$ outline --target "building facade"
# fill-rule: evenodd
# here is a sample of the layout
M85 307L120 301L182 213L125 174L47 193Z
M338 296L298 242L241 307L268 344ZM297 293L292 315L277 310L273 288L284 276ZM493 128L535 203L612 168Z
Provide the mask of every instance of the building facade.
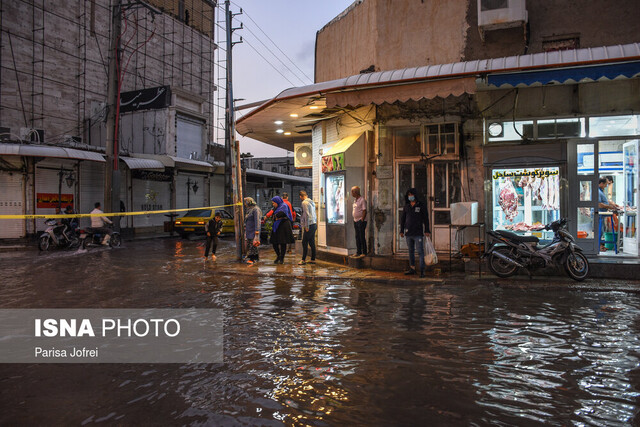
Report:
M589 255L638 256L635 213L638 205L637 147L640 134L640 65L639 24L630 17L638 2L530 2L512 0L408 1L362 0L353 5L318 32L316 43L316 84L288 89L238 121L238 130L252 129L252 137L285 148L300 142L313 142L313 195L319 210L318 245L326 252L344 255L355 252L349 188L359 185L369 205L368 237L373 254L387 256L406 252L405 240L400 237L399 220L407 188L416 187L428 205L433 241L438 251L456 250L462 243L477 239L484 229L508 229L548 239L549 234L532 229L563 216L570 219L570 229ZM451 211L453 203L477 202L479 226L460 228ZM613 182L603 191L625 211L615 214L598 209L598 179L611 175ZM275 131L292 132L287 139ZM570 20L564 10L574 11Z
M1 37L0 134L0 187L0 212L8 214L50 214L58 204L71 205L80 213L90 213L95 202L103 202L109 67L112 40L117 37L120 47L117 68L120 75L120 109L117 138L120 161L114 167L120 170L120 208L127 211L148 211L222 204L223 158L213 158L210 148L214 138L215 45L214 36L216 3L212 1L157 0L126 2L112 0L35 2L19 0L2 2L0 20ZM17 238L42 231L42 220L7 220L0 228L0 238ZM167 218L161 215L125 217L120 226L141 232L160 230ZM120 36L113 34L115 16L121 20Z

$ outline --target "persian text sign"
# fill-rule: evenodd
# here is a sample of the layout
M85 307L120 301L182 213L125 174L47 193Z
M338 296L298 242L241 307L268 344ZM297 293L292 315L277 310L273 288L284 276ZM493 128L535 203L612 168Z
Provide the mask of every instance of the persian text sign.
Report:
M36 208L52 208L59 207L61 204L63 208L69 205L73 206L74 202L73 198L73 194L61 194L60 196L61 202L58 201L60 195L51 193L37 193L36 198Z
M0 363L223 363L223 312L218 309L0 309Z

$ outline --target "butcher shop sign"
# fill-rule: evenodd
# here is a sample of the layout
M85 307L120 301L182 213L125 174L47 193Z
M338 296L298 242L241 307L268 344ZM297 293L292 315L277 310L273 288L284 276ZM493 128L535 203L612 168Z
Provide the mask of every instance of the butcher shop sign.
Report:
M527 170L513 170L500 172L498 171L494 172L493 179L512 177L518 178L519 177L528 177L528 176L541 178L559 174L558 168L554 170L540 169L531 169Z

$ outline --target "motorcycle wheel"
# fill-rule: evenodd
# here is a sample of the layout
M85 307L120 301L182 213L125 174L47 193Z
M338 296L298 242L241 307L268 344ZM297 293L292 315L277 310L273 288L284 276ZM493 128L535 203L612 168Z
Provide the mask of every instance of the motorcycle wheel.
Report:
M91 242L92 238L92 236L88 236L83 239L82 240L82 244L80 245L83 247L81 248L86 250L89 246Z
M511 258L513 257L512 250L506 247L501 247L495 249L491 254L489 258L489 267L492 272L497 276L503 278L509 277L514 275L518 271L518 266L511 264L495 255L495 252L498 252L506 256Z
M577 281L583 281L587 276L589 272L589 265L588 261L584 255L580 252L574 252L569 254L564 264L565 270L569 276L573 279Z
M110 246L113 247L120 247L121 243L121 238L120 234L114 233L113 233L109 241Z
M38 244L38 246L40 251L47 251L50 247L51 243L51 239L49 235L44 235L39 239Z
M72 249L74 249L80 246L80 240L76 237L74 236L70 238L68 247Z

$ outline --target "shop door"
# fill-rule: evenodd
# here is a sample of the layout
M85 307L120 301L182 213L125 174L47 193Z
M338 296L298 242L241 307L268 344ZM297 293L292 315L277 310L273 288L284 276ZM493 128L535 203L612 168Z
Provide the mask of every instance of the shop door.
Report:
M0 200L0 214L5 215L24 215L24 203L23 178L22 173L16 172L12 172L0 171ZM6 219L1 221L0 232L0 238L20 238L25 236L25 219Z
M399 227L399 221L401 217L403 209L406 203L405 194L409 188L416 188L420 200L429 208L427 189L427 170L425 164L421 162L416 163L397 163L396 197L397 219L395 228L396 230L396 252L407 252L408 250L405 239L399 237L400 230Z
M638 187L639 183L639 169L638 165L639 151L639 140L634 140L625 143L623 147L623 169L624 191L624 223L623 246L625 254L638 256L637 219L637 209L639 201Z
M591 140L581 140L568 143L569 173L569 213L568 217L569 221L568 226L570 233L577 238L577 243L587 255L596 255L599 249L598 240L598 180L599 176L598 147L597 141Z

